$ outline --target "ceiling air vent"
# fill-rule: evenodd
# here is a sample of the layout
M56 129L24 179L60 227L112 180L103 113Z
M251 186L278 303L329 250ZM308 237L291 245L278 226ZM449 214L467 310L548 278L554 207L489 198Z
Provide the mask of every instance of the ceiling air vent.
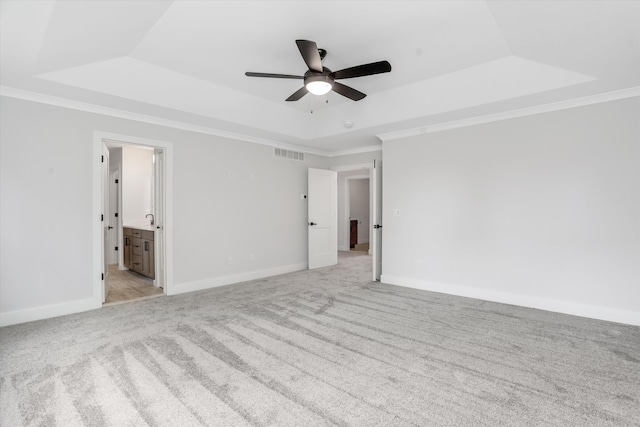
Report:
M304 161L304 154L303 152L299 152L283 149L278 148L274 148L274 157L284 158L292 160Z

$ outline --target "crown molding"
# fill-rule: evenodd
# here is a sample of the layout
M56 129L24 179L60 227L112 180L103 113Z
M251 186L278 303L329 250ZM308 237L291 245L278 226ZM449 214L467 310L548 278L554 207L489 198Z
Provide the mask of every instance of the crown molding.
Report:
M364 153L371 152L382 151L382 144L377 144L375 145L352 149L345 150L339 151L329 152L324 156L330 157L334 157L347 155Z
M333 157L379 151L383 149L381 144L358 148L331 152L273 140L192 124L185 122L166 119L102 106L5 86L0 86L0 96L15 98L87 112L199 133L291 150L327 157ZM640 86L563 101L466 119L419 127L393 132L384 133L376 135L382 142L386 142L414 136L510 119L583 106L640 96Z
M331 167L330 169L338 172L357 171L355 170L371 169L373 165L372 162L368 162L364 163L355 164L347 165L343 165Z
M498 113L431 125L423 126L394 132L384 133L376 135L381 141L386 142L425 134L438 132L476 125L550 112L579 107L606 102L640 96L640 86L568 100L515 110Z
M185 122L166 119L88 103L73 100L15 88L6 86L0 86L0 96L19 99L76 110L151 124L200 133L262 145L296 151L332 158L335 154L323 150L319 150L288 143L226 131L204 126L196 125Z

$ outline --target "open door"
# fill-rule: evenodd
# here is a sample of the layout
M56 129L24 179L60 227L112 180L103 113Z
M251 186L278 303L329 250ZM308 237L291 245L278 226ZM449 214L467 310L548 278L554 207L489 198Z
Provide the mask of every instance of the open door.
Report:
M108 255L107 257L109 265L117 264L119 263L118 256L118 232L119 228L118 219L119 179L119 170L111 170L111 165L109 165L110 170L109 173L109 208L108 212L109 218L109 226L111 227L108 232L109 237L108 250Z
M165 165L165 154L163 149L158 148L154 148L154 223L156 228L154 237L155 251L155 274L154 285L164 289L165 285L165 234L164 227L165 201L164 197L165 193L164 183Z
M110 230L113 228L110 224L110 213L109 204L111 195L109 181L110 181L109 160L109 151L106 145L103 142L102 151L102 222L103 226L102 241L102 254L103 286L103 294L102 303L106 302L107 297L109 290L109 271L110 245Z
M373 225L372 230L372 238L373 278L374 281L380 281L382 262L382 165L380 161L374 160L371 174L372 192L371 202L372 220Z
M308 268L313 269L337 264L337 171L309 168L308 173Z

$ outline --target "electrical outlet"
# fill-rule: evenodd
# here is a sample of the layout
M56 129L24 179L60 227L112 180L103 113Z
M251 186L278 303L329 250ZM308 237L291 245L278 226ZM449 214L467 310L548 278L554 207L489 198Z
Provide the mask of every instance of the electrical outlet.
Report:
M229 265L233 264L233 259L230 255L228 258L228 263Z
M401 210L399 209L395 209L394 212L394 216L398 217L401 216Z
M232 180L233 176L233 173L232 172L228 172L228 180Z

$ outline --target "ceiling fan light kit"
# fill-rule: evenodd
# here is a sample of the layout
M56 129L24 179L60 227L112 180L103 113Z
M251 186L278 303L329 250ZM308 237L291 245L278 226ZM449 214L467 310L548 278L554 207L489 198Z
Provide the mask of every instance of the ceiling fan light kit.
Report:
M312 75L304 78L305 88L312 94L317 95L323 95L328 93L332 89L334 81L330 76L324 75Z
M303 79L304 86L292 94L286 101L297 101L309 92L315 95L324 95L332 90L339 94L355 101L363 99L367 95L350 87L335 81L335 80L367 76L391 71L391 64L387 61L381 61L352 67L334 72L322 65L322 61L326 55L326 50L318 48L315 42L306 40L295 40L298 48L308 68L304 76L255 72L246 72L245 75L251 77L259 77L293 79Z

